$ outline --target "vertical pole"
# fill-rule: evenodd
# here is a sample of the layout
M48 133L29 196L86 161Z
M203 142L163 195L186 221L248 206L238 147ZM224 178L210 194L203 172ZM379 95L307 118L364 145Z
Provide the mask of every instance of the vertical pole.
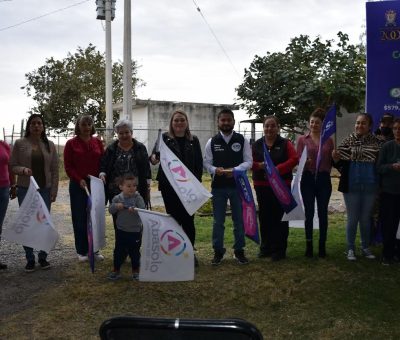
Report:
M112 58L111 35L111 0L105 0L105 12L106 38L105 36L106 44L105 72L106 86L106 130L105 139L107 144L110 143L113 137L113 119L112 100L113 96L112 91Z
M132 105L132 77L131 38L131 0L124 0L124 30L123 53L123 118L127 119L131 119Z

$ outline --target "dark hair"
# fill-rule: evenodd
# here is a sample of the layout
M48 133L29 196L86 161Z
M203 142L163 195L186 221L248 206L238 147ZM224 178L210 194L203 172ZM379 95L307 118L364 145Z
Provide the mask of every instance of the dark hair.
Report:
M91 135L95 134L96 132L94 125L93 118L89 115L80 115L77 119L75 124L74 133L77 136L81 135L80 134L79 124L83 121L89 122L92 126L91 133Z
M125 174L117 178L117 182L119 185L123 185L125 181L133 180L134 181L137 183L137 178L133 175L129 173L128 173L126 174Z
M221 110L218 114L217 118L219 119L222 114L227 114L231 115L233 119L235 119L234 116L234 115L233 111L228 108L225 108Z
M309 120L312 118L318 118L322 121L323 121L325 117L325 113L323 109L322 108L318 108L314 110L311 114L309 118Z
M280 122L278 118L274 115L267 115L269 116L265 116L263 119L263 126L267 120L272 119L275 121L279 128L280 124Z
M180 114L184 116L186 120L187 124L187 126L185 132L185 137L190 140L192 139L192 136L190 132L189 126L189 122L187 114L183 110L177 109L179 110L174 111L171 116L170 118L169 127L169 134L171 137L175 137L175 135L172 127L173 119L176 114Z
M372 129L373 124L373 120L372 116L368 113L361 113L357 114L357 115L356 119L361 116L362 116L366 117L367 121L368 119L369 125Z
M380 120L381 123L388 123L390 124L394 122L394 116L392 114L388 113L384 113Z
M396 124L400 124L400 117L396 118L394 118L393 125Z
M29 137L30 135L30 127L31 123L34 118L40 118L41 122L42 122L43 130L41 134L40 138L44 143L49 153L50 153L50 147L48 139L45 132L46 128L44 119L42 115L38 114L31 114L27 121L26 126L24 137Z

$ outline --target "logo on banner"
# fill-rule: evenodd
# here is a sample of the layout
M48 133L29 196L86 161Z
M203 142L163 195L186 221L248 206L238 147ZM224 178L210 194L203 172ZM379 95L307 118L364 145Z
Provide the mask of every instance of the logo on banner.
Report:
M396 11L392 10L387 10L385 13L386 22L385 26L388 27L398 26L396 24L396 18L397 14Z
M386 41L400 40L400 30L397 26L396 19L397 15L397 11L390 9L392 10L387 10L385 13L385 20L386 18L385 28L380 30L381 36L381 40Z
M390 91L390 96L394 98L400 98L400 88L392 88Z
M330 130L334 124L334 123L333 121L329 121L326 125L326 128L325 126L324 132L326 132Z
M179 256L183 254L183 256L187 256L188 255L185 251L187 246L183 236L179 233L176 231L171 230L167 230L161 235L160 242L160 246L163 253L169 256Z
M181 165L180 161L176 159L172 160L173 161L168 162L168 166L170 170L171 173L176 181L182 182L186 182L190 180L189 179L184 169Z

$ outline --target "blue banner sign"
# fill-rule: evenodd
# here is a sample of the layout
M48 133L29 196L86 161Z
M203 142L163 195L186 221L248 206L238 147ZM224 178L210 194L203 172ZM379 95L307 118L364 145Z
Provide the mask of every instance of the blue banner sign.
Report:
M400 1L381 1L379 2L370 2L366 3L367 34L367 75L366 98L366 111L372 115L374 119L374 129L378 126L380 118L386 113L390 113L396 116L400 116Z

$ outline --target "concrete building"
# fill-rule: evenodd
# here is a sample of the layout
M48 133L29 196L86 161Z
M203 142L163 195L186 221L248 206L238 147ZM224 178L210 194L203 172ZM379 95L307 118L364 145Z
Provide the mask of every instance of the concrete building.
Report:
M133 136L146 145L149 153L151 152L158 136L158 129L162 129L163 132L168 131L170 116L175 110L180 109L184 111L188 114L190 131L199 138L201 146L203 150L208 139L217 133L217 113L224 108L228 108L234 111L239 109L237 105L227 104L198 103L170 101L148 100L137 99L133 101L133 106L131 115L127 118L133 122ZM122 119L122 103L114 105L114 110L120 113Z

